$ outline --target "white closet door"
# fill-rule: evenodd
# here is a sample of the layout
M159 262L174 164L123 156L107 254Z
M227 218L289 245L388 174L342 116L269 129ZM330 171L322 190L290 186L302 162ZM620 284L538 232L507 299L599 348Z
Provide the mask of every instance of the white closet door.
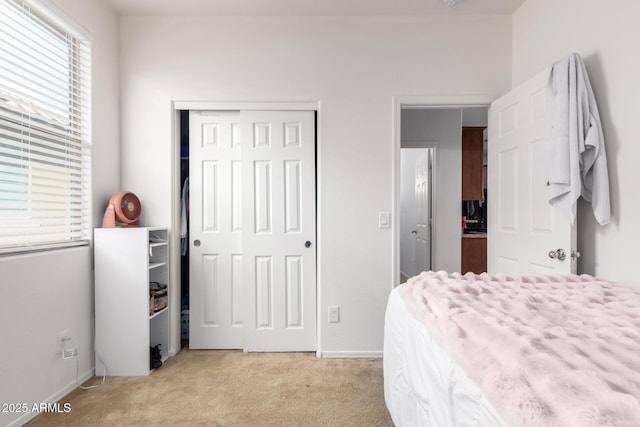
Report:
M242 111L241 116L242 132L243 196L243 242L245 313L244 348L249 351L312 351L316 349L316 262L315 119L313 111Z
M190 348L215 349L245 349L253 351L311 351L316 349L316 339L315 156L315 118L313 112L281 112L257 111L243 112L191 111L190 120Z
M189 347L196 349L242 349L244 315L242 253L242 177L240 137L240 112L202 111L191 111L190 116L190 289L190 326Z

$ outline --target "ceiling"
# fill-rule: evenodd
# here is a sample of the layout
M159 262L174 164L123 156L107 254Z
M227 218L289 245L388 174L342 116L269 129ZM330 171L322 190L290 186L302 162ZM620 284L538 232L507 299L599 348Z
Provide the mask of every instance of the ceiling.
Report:
M445 5L443 0L103 0L114 6L119 15L174 15L193 16L212 15L226 16L230 15L243 16L415 16L448 15L511 15L526 0L459 0L451 7Z

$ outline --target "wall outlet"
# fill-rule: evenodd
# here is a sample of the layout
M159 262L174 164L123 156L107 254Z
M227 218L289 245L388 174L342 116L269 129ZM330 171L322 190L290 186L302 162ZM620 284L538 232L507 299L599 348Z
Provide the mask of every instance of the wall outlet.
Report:
M70 334L68 329L65 329L57 333L57 350L56 354L62 354L64 347L65 349L64 342L64 338L69 338Z
M69 347L71 348L64 348L63 350L62 357L63 359L67 359L78 356L77 355L77 348L73 347Z
M339 307L337 306L329 306L328 309L328 322L331 323L339 323L340 321L339 311Z
M62 354L62 359L67 359L77 357L78 353L75 341L72 339L67 329L59 332L58 335L60 350L58 354Z

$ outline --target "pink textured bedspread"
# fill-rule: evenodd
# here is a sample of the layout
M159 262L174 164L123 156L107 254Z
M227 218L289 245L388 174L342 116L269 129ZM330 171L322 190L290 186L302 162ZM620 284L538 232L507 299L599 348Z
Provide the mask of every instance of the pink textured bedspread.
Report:
M401 294L409 311L424 323L436 340L483 390L505 421L514 426L544 426L579 427L602 426L640 426L640 292L624 286L585 275L549 276L497 276L468 274L464 275L441 272L424 272L408 281Z

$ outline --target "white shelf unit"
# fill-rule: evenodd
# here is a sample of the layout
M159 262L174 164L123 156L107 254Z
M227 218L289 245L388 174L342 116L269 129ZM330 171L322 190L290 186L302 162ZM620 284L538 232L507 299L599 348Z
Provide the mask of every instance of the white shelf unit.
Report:
M96 376L103 375L106 364L107 375L116 376L136 376L147 375L151 372L150 365L150 347L159 344L163 361L167 358L169 347L169 312L168 307L158 312L150 313L149 306L149 282L157 282L167 286L170 301L168 229L159 227L124 227L122 228L99 228L94 230L95 288L95 320Z

